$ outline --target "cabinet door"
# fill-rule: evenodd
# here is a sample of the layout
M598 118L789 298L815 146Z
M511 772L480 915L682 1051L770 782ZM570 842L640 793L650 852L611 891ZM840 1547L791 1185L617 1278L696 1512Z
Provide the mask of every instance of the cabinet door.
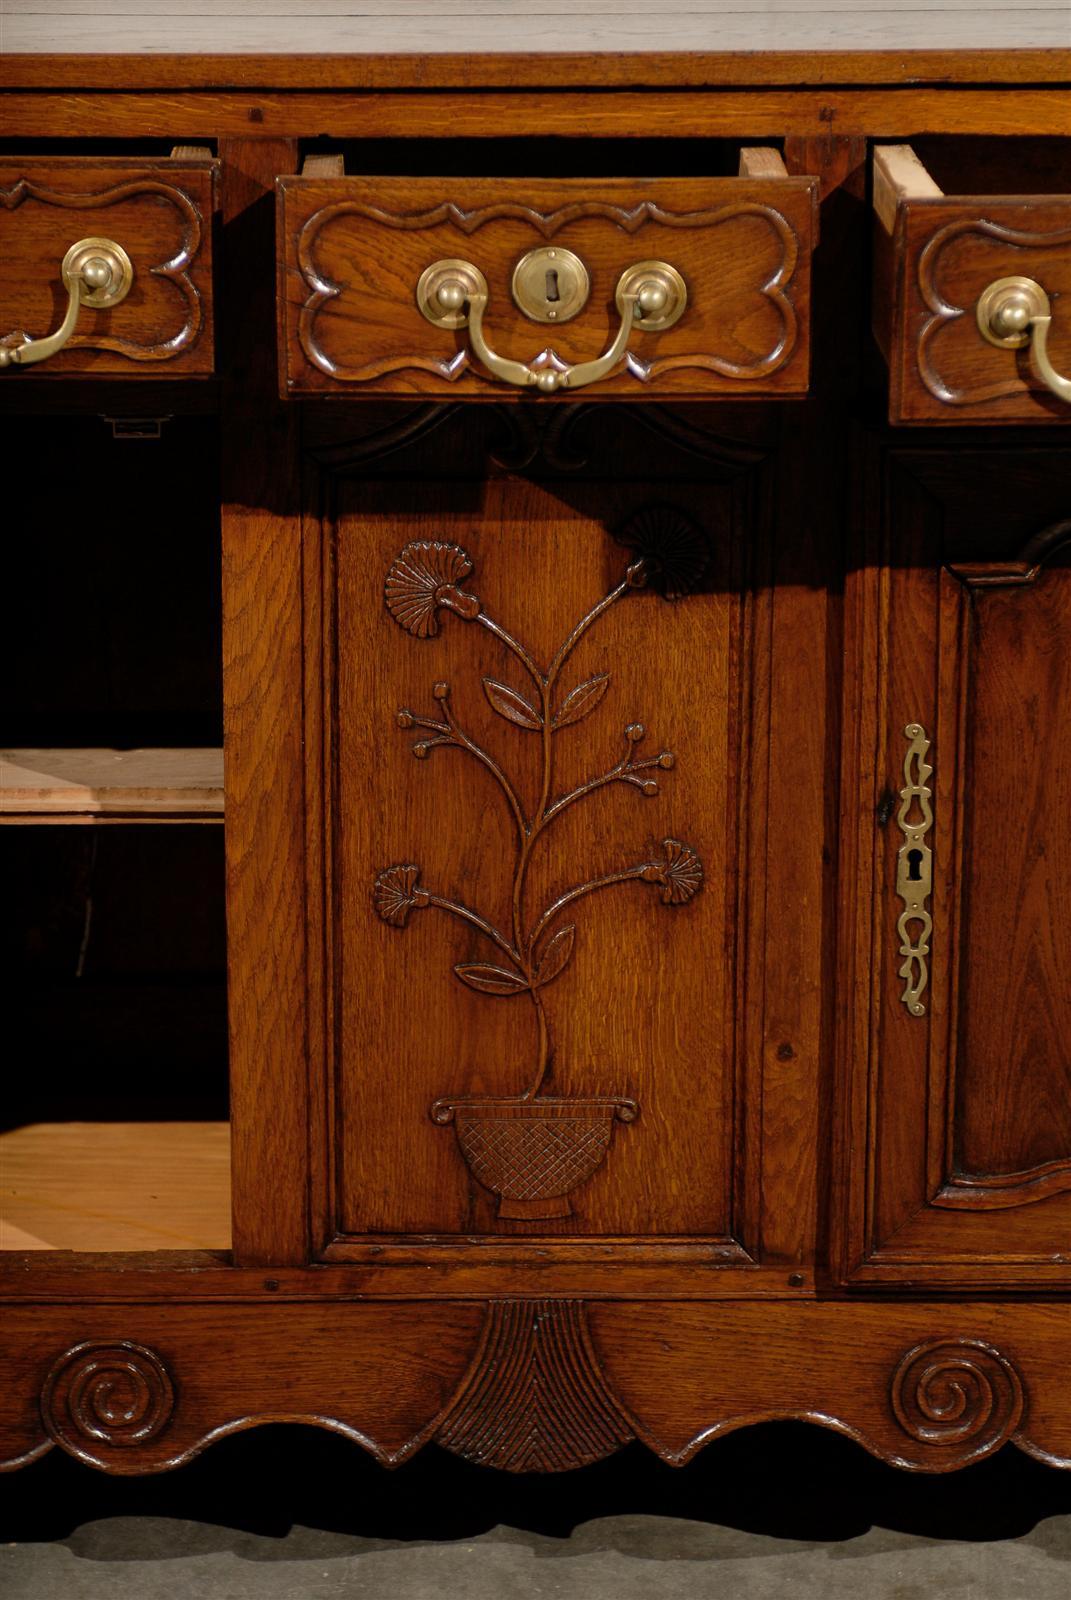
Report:
M767 1060L762 929L769 873L765 824L772 642L767 451L746 441L717 436L665 414L631 413L611 429L602 411L575 409L539 427L510 410L426 408L396 426L420 448L390 457L390 432L310 447L321 466L322 515L309 524L306 656L312 895L328 932L313 1067L325 1075L313 1181L321 1255L386 1271L420 1266L423 1284L522 1286L534 1265L544 1286L622 1287L615 1274L631 1262L688 1294L712 1292L712 1265L762 1278L760 1243L778 1248L777 1195L814 1185L812 1143L799 1149L799 1099L785 1094L803 1045L787 1043L792 996L778 1012ZM797 806L820 806L817 776ZM763 1160L773 1167L772 1191L760 1190Z
M1005 1282L1066 1282L1071 1266L1071 629L1071 522L1061 517L1068 472L1067 452L899 453L887 473L884 548L852 578L849 680L864 684L864 699L848 716L861 737L847 751L846 786L853 807L845 862L856 898L854 1024L845 1049L845 1091L853 1125L846 1141L850 1201L843 1266L862 1280Z

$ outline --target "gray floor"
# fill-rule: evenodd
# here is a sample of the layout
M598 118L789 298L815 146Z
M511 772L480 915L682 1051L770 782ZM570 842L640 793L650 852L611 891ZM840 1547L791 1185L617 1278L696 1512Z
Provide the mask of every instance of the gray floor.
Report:
M1071 1474L1052 1472L1011 1449L961 1474L927 1479L884 1468L848 1442L813 1429L768 1426L718 1442L687 1469L673 1473L636 1447L597 1467L554 1479L502 1478L431 1451L392 1475L380 1471L343 1441L307 1430L267 1429L224 1442L188 1468L156 1479L113 1480L79 1467L56 1453L0 1486L0 1593L4 1600L248 1600L331 1600L340 1595L382 1600L559 1600L661 1600L790 1596L795 1600L1071 1600Z

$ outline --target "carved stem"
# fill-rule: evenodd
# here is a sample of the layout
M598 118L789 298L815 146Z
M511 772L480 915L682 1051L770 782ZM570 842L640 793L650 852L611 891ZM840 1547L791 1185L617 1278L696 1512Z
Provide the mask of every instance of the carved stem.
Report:
M526 947L529 954L543 931L558 913L568 904L595 891L621 883L641 879L648 864L643 863L638 866L608 875L600 879L575 887L561 896L549 907L543 913L526 943Z
M447 698L442 703L449 730L457 744L476 758L491 774L502 790L509 804L518 829L520 848L524 848L528 840L530 829L518 796L509 779L493 757L479 746L456 722Z
M537 685L541 690L545 687L547 680L525 648L505 629L484 611L481 611L476 620L502 642L521 663Z
M528 976L524 961L519 952L496 928L479 914L464 905L433 894L429 894L427 904L447 912L469 923L500 947L515 965Z
M534 987L529 990L536 1011L538 1030L537 1068L533 1081L521 1096L522 1101L531 1100L537 1096L545 1078L549 1062L549 1036L545 1008L540 992Z
M628 592L631 586L627 577L610 592L578 623L559 649L550 667L547 677L548 689L552 687L560 671L581 637L600 616L620 598Z

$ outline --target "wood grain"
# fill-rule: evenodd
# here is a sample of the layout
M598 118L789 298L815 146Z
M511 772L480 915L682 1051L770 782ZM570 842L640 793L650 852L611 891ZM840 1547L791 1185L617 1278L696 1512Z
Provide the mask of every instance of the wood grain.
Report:
M34 12L10 11L5 17L4 48L12 53L51 50L61 41L65 52L291 52L452 53L464 38L477 39L483 49L513 53L569 51L598 53L709 49L712 44L729 51L969 50L981 40L992 49L1064 47L1067 39L1067 12L1063 6L991 7L980 12L945 5L922 14L893 6L841 5L824 0L821 10L775 4L754 12L741 7L692 5L690 10L660 11L654 36L648 15L636 4L570 14L562 4L527 15L468 3L439 12L427 0L399 15L349 7L346 14L318 4L315 12L244 12L233 7L215 13L155 15L151 9L132 15L123 8L96 13L80 9L50 15L48 0L32 0Z
M297 1263L307 1259L309 1244L307 1161L306 990L303 818L300 505L296 478L293 421L274 403L275 377L272 344L259 330L272 325L271 192L276 173L298 164L295 144L264 139L220 150L226 163L222 205L227 246L224 304L232 308L227 320L223 458L224 734L226 794L234 813L226 831L235 1258L238 1262Z
M0 821L116 817L128 819L222 817L223 808L223 751L207 749L151 749L129 750L77 749L13 749L0 751Z
M568 364L591 360L611 345L621 323L613 294L622 271L639 260L667 259L688 285L688 307L674 327L655 334L637 329L629 347L630 359L589 391L635 399L666 392L687 397L710 393L787 394L806 390L810 252L813 232L814 184L786 177L698 182L670 180L532 183L518 180L431 182L426 180L296 179L280 183L281 272L285 286L284 362L289 395L341 392L497 395L502 391L469 354L469 332L435 329L416 304L416 284L424 268L439 259L473 259L489 283L486 334L497 354L530 363L549 345ZM510 288L514 265L527 251L555 242L578 253L592 275L591 299L578 316L553 327L530 322L515 307Z
M132 89L342 89L356 91L374 88L481 89L536 87L550 95L564 89L718 87L726 84L791 86L896 84L911 86L997 83L1011 85L1071 82L1071 48L1015 48L934 49L928 41L918 48L797 50L778 48L735 50L561 50L524 53L459 49L425 54L383 51L346 54L335 41L327 53L121 53L8 53L4 77L11 88L51 88L62 91Z
M582 139L742 138L829 137L832 131L900 141L916 132L1065 137L1071 132L1071 100L1065 88L1024 84L1012 94L992 85L1000 68L987 57L978 63L983 86L946 88L931 85L914 89L909 103L899 88L843 86L843 78L828 87L769 87L758 91L724 86L724 77L707 90L653 94L622 86L604 92L506 90L476 95L463 91L432 93L412 86L412 67L397 92L234 88L226 71L202 91L190 92L183 83L160 92L134 90L121 82L106 93L75 88L63 97L68 112L83 137L174 139L180 129L184 138L298 137L308 128L337 139L529 138L534 134ZM27 141L55 137L57 110L41 93L11 91L2 97L3 121Z
M41 1123L0 1132L0 1250L124 1251L228 1248L230 1232L229 1131L226 1123L131 1123Z
M59 267L70 245L85 237L112 237L129 255L134 269L133 287L121 304L104 310L82 309L76 330L64 347L35 371L35 377L80 372L156 375L162 370L204 375L214 370L212 236L217 166L211 159L194 164L163 159L130 162L119 158L8 160L0 163L0 328L9 343L18 333L39 339L59 326L68 307ZM11 368L4 381L20 381Z

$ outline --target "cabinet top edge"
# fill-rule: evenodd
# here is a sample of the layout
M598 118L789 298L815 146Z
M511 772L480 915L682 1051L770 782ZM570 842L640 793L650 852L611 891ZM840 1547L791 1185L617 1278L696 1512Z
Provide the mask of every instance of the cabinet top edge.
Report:
M316 54L180 54L7 53L3 61L5 90L101 91L171 89L223 92L237 90L501 90L537 88L551 93L571 90L720 89L757 86L802 89L861 85L934 88L973 85L990 89L1012 84L1071 85L1071 48L846 51L622 52Z

